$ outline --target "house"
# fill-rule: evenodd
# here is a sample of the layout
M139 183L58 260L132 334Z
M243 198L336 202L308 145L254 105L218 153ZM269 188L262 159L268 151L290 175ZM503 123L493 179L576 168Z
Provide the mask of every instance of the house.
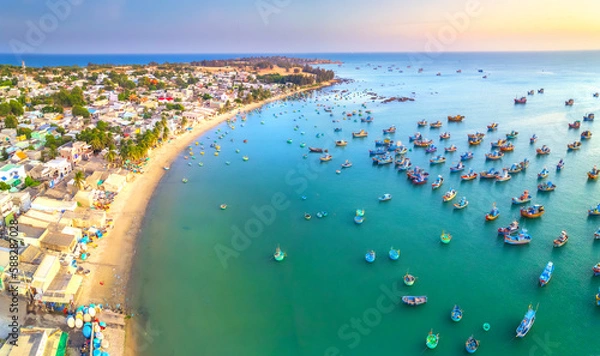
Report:
M14 239L20 241L22 246L33 246L39 248L41 247L40 241L47 235L48 229L22 223L19 223L19 227L18 236L14 237Z
M86 210L82 212L72 212L68 211L64 213L59 223L61 225L71 226L82 229L94 227L98 228L107 226L106 216L106 212L102 210Z
M7 342L0 349L0 356L31 356L54 355L64 355L64 348L67 343L68 338L68 334L57 328L48 328L29 327L25 328L21 328L19 332L18 347Z
M10 185L10 186L14 187L18 186L23 183L27 175L26 176L24 165L20 164L7 164L0 168L0 181Z
M43 164L43 168L41 173L41 177L50 179L55 180L55 184L59 182L67 176L72 170L71 163L64 158L57 158Z
M10 161L14 163L18 163L23 161L29 158L27 154L21 150L17 150L10 159ZM29 142L27 142L27 147L29 144Z
M70 142L62 146L59 151L61 158L65 159L70 163L73 169L85 156L87 156L90 148L90 146L84 142L80 141L75 142Z
M67 211L74 211L78 204L74 201L67 201L54 199L42 196L40 196L33 200L31 204L31 208L38 211L43 212L50 212L48 213Z
M2 217L6 217L12 213L13 211L13 204L11 195L7 193L0 193L0 213Z
M24 212L28 211L31 207L31 196L29 192L27 191L21 191L23 192L12 193L12 199L13 205L17 208L19 212Z
M104 187L106 191L115 192L119 192L125 187L127 183L126 178L127 180L126 176L115 174L110 174L106 180L104 181L103 186Z
M57 231L55 229L51 229L40 241L40 248L47 250L64 253L73 253L77 247L77 238L75 235L67 234Z
M43 257L42 261L35 272L32 280L31 287L33 288L40 294L48 288L60 269L60 262L58 256L49 254L47 254Z

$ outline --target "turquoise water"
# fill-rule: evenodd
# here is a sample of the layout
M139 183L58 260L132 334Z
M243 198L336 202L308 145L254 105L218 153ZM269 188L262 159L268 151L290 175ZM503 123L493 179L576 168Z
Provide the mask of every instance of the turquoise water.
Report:
M574 53L445 55L427 63L406 68L411 63L404 55L339 55L345 65L332 67L340 77L355 79L304 98L270 104L231 129L224 124L199 138L207 153L200 157L200 146L192 146L197 160L185 160L183 151L162 180L150 204L139 241L130 292L140 325L154 329L153 337L138 336L141 355L347 355L386 354L417 355L425 352L438 355L464 354L464 341L472 334L482 342L478 355L595 355L600 347L594 340L600 320L600 310L593 303L600 281L590 270L600 259L600 241L594 242L593 235L600 221L587 216L586 209L600 202L598 183L587 181L586 172L600 162L600 138L593 137L576 153L565 149L586 128L597 134L594 123L582 123L582 130L569 130L566 124L600 108L600 100L591 96L600 89L600 53ZM441 188L432 192L431 185L414 186L391 166L373 166L368 151L391 124L399 128L393 138L408 144L408 136L419 130L441 147L456 144L458 152L446 154L447 163L430 167L424 149L414 149L407 155L415 165L426 167L433 177L440 173L447 179ZM476 156L465 164L478 172L491 167L502 168L529 157L531 167L504 183L482 180L460 182L459 174L449 174L449 167L468 149ZM533 203L545 204L547 212L541 219L523 220L509 199L526 189L533 193ZM517 218L534 238L529 246L507 246L495 231ZM514 150L498 162L484 161L492 143L512 130L520 131ZM515 339L515 330L530 304L539 307L535 325L524 339ZM467 208L458 212L440 200L443 193L453 187L470 201ZM500 123L499 130L487 134L482 145L468 148L466 134L484 130L493 120ZM552 193L537 193L537 174L545 165L550 171L549 179L559 187ZM343 111L372 110L373 124L344 120ZM383 96L415 96L415 102L381 104L372 101L370 91ZM401 295L428 295L428 304L412 308L396 302ZM299 144L328 148L334 159L325 164ZM539 288L538 277L550 259L555 265L554 277L546 287ZM431 328L441 336L438 349L426 352L425 337ZM563 248L552 248L552 242L564 228L572 238ZM502 214L495 222L485 222L484 216L495 201ZM450 321L450 312L455 303L464 309L464 319L458 323ZM417 120L443 121L442 129L416 128ZM512 98L537 90L524 106L515 106ZM408 271L419 278L413 287L404 286L400 279ZM353 223L354 210L364 207L366 219L360 226ZM275 262L272 256L278 244L288 255L282 263ZM401 249L401 259L392 262L386 255L391 246ZM552 149L550 156L536 157L535 148L546 144ZM440 243L439 236L443 229L454 236L449 246ZM368 265L363 257L370 248L377 252L377 261ZM463 123L447 123L447 115L466 115ZM352 139L351 131L368 130L369 138ZM207 145L216 140L222 146L218 158ZM352 160L354 167L335 173L346 159ZM381 204L377 198L386 192L394 195L392 200ZM452 139L439 142L438 134L449 130ZM561 157L567 164L559 174L554 168ZM336 138L350 141L346 147L334 147ZM528 143L533 133L540 137L535 146ZM568 97L576 99L573 107L563 106ZM317 219L317 211L328 211L328 217ZM333 117L323 110L323 106L333 106ZM483 322L491 323L491 331L482 331ZM314 215L309 222L304 219L305 211Z

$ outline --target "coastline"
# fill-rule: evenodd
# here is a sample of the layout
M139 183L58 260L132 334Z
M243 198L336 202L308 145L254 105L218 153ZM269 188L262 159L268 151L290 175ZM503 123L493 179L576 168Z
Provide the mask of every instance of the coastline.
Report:
M246 105L226 113L205 120L194 126L191 130L179 135L169 143L165 144L151 152L149 164L145 169L144 174L136 175L134 180L126 185L113 202L108 216L114 219L114 227L105 239L110 241L102 241L98 248L94 250L88 262L91 274L85 281L77 301L79 304L92 302L106 304L113 308L118 304L122 304L127 311L127 295L130 284L133 260L136 253L136 243L146 210L155 190L165 173L164 166L169 166L184 149L195 141L202 134L220 124L235 117L239 113L248 113L272 102L278 101L299 93L321 89L336 84L338 80L333 80L319 85L300 89L293 92L278 95L263 101ZM126 322L124 335L111 335L111 354L116 356L123 355L136 355L136 342L132 322Z

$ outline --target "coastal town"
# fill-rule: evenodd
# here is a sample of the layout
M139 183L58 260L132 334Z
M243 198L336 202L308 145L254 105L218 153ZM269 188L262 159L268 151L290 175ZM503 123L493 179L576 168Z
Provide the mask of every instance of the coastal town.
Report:
M30 68L23 62L21 66L0 65L0 205L2 232L0 247L0 304L7 307L0 314L0 355L124 355L125 333L136 333L131 324L137 314L128 308L126 288L135 248L134 242L152 191L173 159L204 131L224 121L233 121L268 101L278 100L302 91L314 89L334 83L334 72L313 66L332 62L282 57L265 57L218 61L205 61L182 64L158 64L119 66L90 64L86 67L52 67Z

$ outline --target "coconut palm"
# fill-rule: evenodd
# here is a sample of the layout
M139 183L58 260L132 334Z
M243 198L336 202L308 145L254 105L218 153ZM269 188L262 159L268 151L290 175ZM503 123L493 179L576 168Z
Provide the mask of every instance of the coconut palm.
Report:
M85 177L84 173L80 170L76 172L73 179L74 181L75 186L79 189L81 189L84 187Z
M58 152L57 148L53 145L49 147L48 152L48 157L52 159L56 158L58 156Z
M106 157L105 157L108 162L112 163L116 160L117 156L117 155L116 151L112 150L108 150L110 151L106 154Z

